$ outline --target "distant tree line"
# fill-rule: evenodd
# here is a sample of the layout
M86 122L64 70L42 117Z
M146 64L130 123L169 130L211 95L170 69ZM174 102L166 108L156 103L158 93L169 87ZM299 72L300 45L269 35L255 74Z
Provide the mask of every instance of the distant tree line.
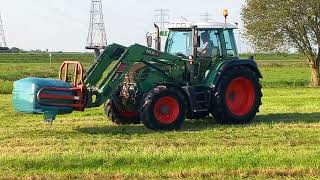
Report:
M47 53L50 51L46 50L39 50L41 49L29 50L30 51L25 50L15 47L10 48L4 47L0 47L0 53ZM63 53L62 51L58 51L56 52L50 52L53 53Z
M28 51L25 51L16 47L9 48L5 47L0 47L0 53L24 53Z

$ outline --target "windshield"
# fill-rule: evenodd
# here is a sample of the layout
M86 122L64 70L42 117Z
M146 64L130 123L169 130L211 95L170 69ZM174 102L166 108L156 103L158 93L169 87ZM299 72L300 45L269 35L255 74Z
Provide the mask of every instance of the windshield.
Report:
M181 54L187 56L192 55L192 32L190 31L175 31L171 31L169 34L167 41L166 48L166 52L170 54L175 55Z

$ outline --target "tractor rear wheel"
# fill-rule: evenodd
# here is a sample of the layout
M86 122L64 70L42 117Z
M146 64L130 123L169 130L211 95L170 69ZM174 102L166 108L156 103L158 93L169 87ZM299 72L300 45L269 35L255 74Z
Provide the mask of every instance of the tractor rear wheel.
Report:
M211 111L212 114L219 123L226 124L240 124L249 123L255 116L258 111L259 113L259 108L262 103L261 102L262 95L261 88L257 74L250 69L246 67L236 67L229 70L224 74L219 83L215 95L215 103Z
M139 113L137 112L131 112L124 109L119 109L115 104L112 99L109 99L105 105L104 109L106 114L108 118L112 120L113 123L120 125L136 124L140 124Z
M143 105L142 110L140 114L140 118L145 126L150 129L157 130L175 130L180 129L182 125L185 120L186 109L183 97L185 97L175 88L163 86L158 86L148 93L142 104Z

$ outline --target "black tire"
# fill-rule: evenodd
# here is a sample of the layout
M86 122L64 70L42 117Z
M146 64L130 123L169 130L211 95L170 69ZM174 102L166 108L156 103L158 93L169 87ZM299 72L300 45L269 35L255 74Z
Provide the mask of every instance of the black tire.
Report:
M171 87L163 86L158 86L148 93L143 101L142 105L142 109L140 114L140 118L143 124L148 128L154 130L176 130L180 129L182 125L185 120L186 109L184 101L184 97L180 91L175 88ZM166 112L160 112L164 110Z
M259 82L259 78L258 78L256 73L250 69L246 67L236 67L227 71L223 76L217 86L217 89L214 95L215 101L211 110L212 114L219 123L224 124L243 124L251 122L256 115L262 103L261 99L263 95L261 91L262 87Z
M107 116L113 123L120 125L136 124L140 124L141 122L139 118L139 113L133 112L128 112L124 110L118 110L111 98L105 104L104 109Z

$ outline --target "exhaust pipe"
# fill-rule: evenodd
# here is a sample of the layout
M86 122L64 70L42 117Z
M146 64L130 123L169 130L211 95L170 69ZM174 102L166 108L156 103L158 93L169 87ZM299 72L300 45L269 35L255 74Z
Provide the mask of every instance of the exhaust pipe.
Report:
M159 26L156 24L154 24L154 26L156 29L155 45L155 49L159 51L161 51L161 43L160 30Z

